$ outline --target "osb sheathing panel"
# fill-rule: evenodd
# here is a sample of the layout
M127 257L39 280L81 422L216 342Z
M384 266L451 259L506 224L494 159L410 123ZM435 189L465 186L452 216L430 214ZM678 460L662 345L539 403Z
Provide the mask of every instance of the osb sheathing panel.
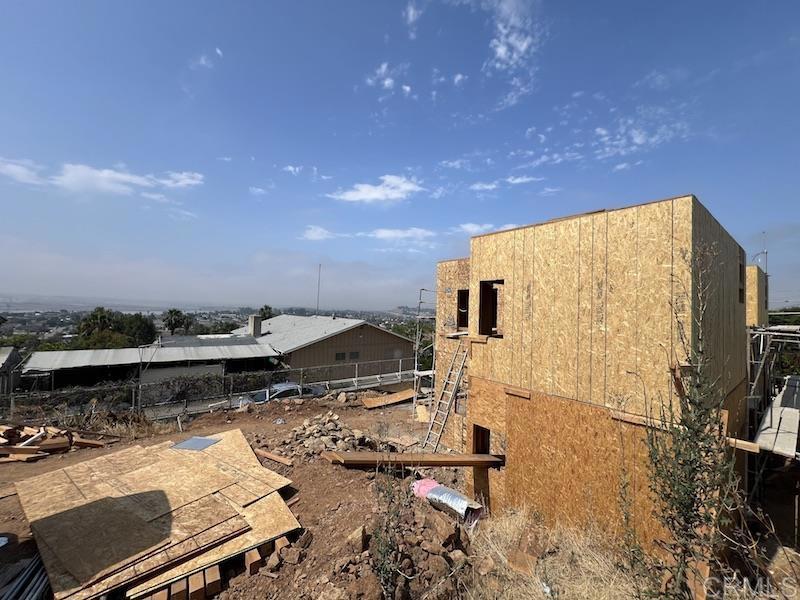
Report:
M739 265L744 256L741 247L722 227L701 203L695 202L693 206L693 246L696 259L702 258L702 253L709 253L706 269L712 281L703 327L707 343L706 350L709 361L711 378L721 381L723 396L734 390L746 376L747 334L745 324L745 303L739 301ZM696 318L699 303L694 301ZM695 340L698 332L694 332Z
M505 476L505 489L500 496L506 506L526 507L536 512L550 525L558 523L579 527L592 524L606 531L614 538L622 535L620 484L625 472L630 482L629 496L634 526L641 542L649 548L660 529L653 517L653 506L648 487L647 467L648 463L644 428L612 419L609 409L571 400L535 393L530 400L509 396L507 409L509 422Z
M460 341L445 336L456 331L457 318L457 293L459 289L470 289L470 260L466 258L440 262L437 266L436 334L434 339L436 356L435 373L435 398L439 395L454 353ZM465 433L463 429L463 417L451 412L442 436L441 445L462 452L465 442ZM478 317L470 308L469 318L470 322ZM467 388L469 382L465 380L462 385ZM469 356L466 365L468 371L470 361Z
M471 335L478 335L479 285L482 280L504 279L500 319L503 337L472 344L471 373L490 380L601 405L619 407L636 414L647 414L644 396L657 403L668 400L670 392L669 366L674 363L677 332L671 307L677 298L690 332L688 295L675 289L673 277L689 275L688 267L676 264L692 249L693 197L682 198L578 217L475 238L471 241L470 288Z
M495 383L471 375L470 380L470 399L467 407L466 430L466 451L473 452L473 425L478 425L490 430L490 453L495 454L507 454L506 424L508 420L506 412L507 400L502 387ZM489 484L492 510L507 506L505 499L505 469L488 469ZM465 476L468 493L475 494L473 469L466 469Z
M746 267L746 326L759 326L763 327L768 325L768 312L766 304L766 276L759 266L755 265L750 265Z

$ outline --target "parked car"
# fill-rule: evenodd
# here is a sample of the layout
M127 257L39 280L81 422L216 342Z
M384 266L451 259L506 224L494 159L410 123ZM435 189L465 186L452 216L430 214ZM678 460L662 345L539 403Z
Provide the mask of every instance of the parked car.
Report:
M250 403L257 404L264 404L267 400L267 395L269 392L269 400L276 400L306 396L317 396L324 395L327 391L324 385L318 384L312 384L301 386L298 384L286 382L284 383L277 383L266 389L256 391L239 397L238 402L240 407Z

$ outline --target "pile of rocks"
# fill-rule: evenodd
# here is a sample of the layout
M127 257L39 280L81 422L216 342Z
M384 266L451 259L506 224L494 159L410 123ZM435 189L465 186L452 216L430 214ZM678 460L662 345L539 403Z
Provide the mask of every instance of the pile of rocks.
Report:
M361 449L375 450L378 444L361 430L352 429L341 423L337 414L330 411L305 420L301 425L292 429L290 434L275 446L274 451L285 456L293 457L313 457L324 451L353 451Z
M417 507L405 511L401 518L399 528L393 533L396 550L391 556L380 559L374 525L370 528L362 526L353 531L347 539L347 550L349 554L335 563L330 579L338 584L340 590L347 591L340 597L378 600L383 597L377 572L381 570L378 560L387 561L391 569L400 572L396 575L394 600L423 597L443 599L453 597L456 590L456 580L469 563L470 540L467 530L442 513L432 509L424 510Z

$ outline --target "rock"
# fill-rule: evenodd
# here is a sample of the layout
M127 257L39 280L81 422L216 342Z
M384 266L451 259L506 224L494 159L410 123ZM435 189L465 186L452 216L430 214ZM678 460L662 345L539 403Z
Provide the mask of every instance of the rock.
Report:
M352 532L347 538L346 543L348 548L355 554L360 554L367 549L367 539L365 527L361 525Z
M381 600L384 596L378 579L376 575L368 570L364 575L355 579L352 583L348 585L348 590L351 598L357 598L361 600Z
M454 540L458 534L455 525L442 513L437 511L425 514L425 527L430 530L432 539L441 545L446 546Z
M482 576L484 576L491 572L494 568L495 564L492 558L488 556L486 556L479 562L476 568L477 572Z
M459 567L466 563L467 559L466 554L462 551L457 549L449 553L450 560L455 567Z
M281 425L286 424L286 420L284 418L280 417L276 419L275 418L274 424L279 425Z
M444 578L449 573L450 567L446 560L441 556L431 554L423 565L424 569L428 572L430 577L435 581Z
M303 560L305 556L303 550L298 548L290 547L286 547L280 550L280 556L283 560L285 562L289 564L295 565L299 564Z
M304 549L308 548L311 543L313 539L313 535L310 530L306 529L295 542L296 546Z
M347 396L345 392L340 392L337 397L337 401L341 403L346 403L347 401Z
M435 543L428 540L423 540L420 545L421 548L427 552L433 554L442 554L446 550L440 545Z

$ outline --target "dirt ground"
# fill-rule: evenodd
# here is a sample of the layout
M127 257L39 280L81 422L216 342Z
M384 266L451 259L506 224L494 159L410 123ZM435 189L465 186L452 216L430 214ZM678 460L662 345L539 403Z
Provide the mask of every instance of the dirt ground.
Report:
M275 578L268 576L265 569L253 577L228 572L229 584L221 598L317 598L323 595L345 550L347 536L360 525L366 525L379 509L374 488L374 472L344 469L319 458L304 459L295 457L293 466L289 467L264 459L263 465L292 480L292 485L284 497L298 496L291 508L302 527L311 531L313 538L303 561L297 565L284 564ZM22 479L80 462L136 444L145 446L169 440L179 441L194 435L206 435L235 428L241 429L250 440L257 434L268 449L291 433L292 428L318 414L333 411L347 427L361 429L373 438L423 437L427 425L413 420L411 403L367 411L359 401L340 402L334 399L322 400L306 399L302 403L270 404L259 408L253 413L217 413L204 415L183 426L185 431L117 443L103 449L82 449L62 455L54 455L34 463L8 463L0 465L0 534L10 541L0 549L0 565L11 563L34 553L35 547L26 519L11 484ZM437 470L436 475L443 484L457 485L458 474L454 471Z

